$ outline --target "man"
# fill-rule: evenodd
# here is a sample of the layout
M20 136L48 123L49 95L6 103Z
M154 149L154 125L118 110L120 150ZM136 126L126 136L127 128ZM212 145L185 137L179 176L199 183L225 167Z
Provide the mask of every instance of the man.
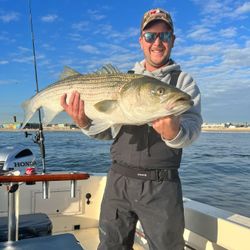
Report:
M200 111L200 92L194 81L190 75L180 71L180 66L170 59L171 49L173 48L175 39L173 22L169 13L160 9L155 9L144 13L139 41L145 57L143 61L136 63L133 69L134 73L147 75L159 79L167 84L172 84L191 95L194 104L192 108L180 116L171 115L152 122L152 126L146 125L138 126L124 125L115 139L111 147L112 165L108 174L106 186L101 208L100 223L100 239L99 250L107 249L112 250L132 249L134 240L136 222L140 219L150 250L179 250L184 249L184 242L183 238L184 222L182 192L178 171L181 162L182 148L192 143L199 135L202 122ZM91 122L84 112L84 102L80 100L79 93L75 92L71 96L68 105L66 101L66 93L61 99L61 104L67 112L86 134ZM95 136L99 138L111 138L110 129Z

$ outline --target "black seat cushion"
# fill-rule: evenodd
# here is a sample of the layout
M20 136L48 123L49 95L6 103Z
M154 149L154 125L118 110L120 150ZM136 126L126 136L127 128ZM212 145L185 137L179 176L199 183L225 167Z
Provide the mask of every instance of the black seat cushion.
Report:
M36 237L40 236L44 236L51 235L52 231L52 223L48 216L46 214L42 213L37 213L35 214L19 215L19 220L18 239L24 239ZM8 218L6 217L0 217L0 242L7 241L8 239Z
M77 240L74 235L68 233L66 234L57 235L49 236L39 237L27 239L22 240L13 242L9 241L5 242L0 242L0 249L3 250L10 250L8 249L15 250L47 250L45 249L52 250L83 250L83 249Z

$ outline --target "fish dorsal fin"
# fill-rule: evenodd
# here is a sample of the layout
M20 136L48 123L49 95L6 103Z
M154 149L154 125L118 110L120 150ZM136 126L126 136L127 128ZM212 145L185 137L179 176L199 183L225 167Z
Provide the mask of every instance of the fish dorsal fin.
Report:
M67 66L65 66L63 71L60 75L60 78L61 80L71 76L81 75L80 73Z
M95 72L97 74L113 74L122 73L118 70L119 69L111 64L105 64L107 65L103 65L102 68Z

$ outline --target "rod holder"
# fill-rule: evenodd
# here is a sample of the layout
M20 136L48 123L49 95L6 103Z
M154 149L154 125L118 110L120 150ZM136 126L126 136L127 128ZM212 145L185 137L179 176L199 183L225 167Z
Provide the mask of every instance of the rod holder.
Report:
M9 186L8 197L8 241L17 241L18 239L18 213L16 213L16 206L19 202L17 200L19 197L20 196L16 196L16 190L17 192L19 186L18 184L14 184Z
M50 195L49 188L49 182L47 181L43 181L42 184L43 195L43 199L49 199Z
M71 179L70 184L71 198L75 198L76 196L76 191L77 181L76 180L72 180Z

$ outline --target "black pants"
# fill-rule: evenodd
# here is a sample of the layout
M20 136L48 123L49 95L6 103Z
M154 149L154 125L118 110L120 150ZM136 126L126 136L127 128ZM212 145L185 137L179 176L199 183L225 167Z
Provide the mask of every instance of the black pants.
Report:
M136 224L139 218L142 225L150 250L184 250L184 245L183 235L184 227L184 220L182 196L181 184L179 178L172 181L163 181L159 182L155 181L142 180L123 176L110 170L108 177L101 208L99 232L100 236L100 243L97 250L131 250L133 246Z

